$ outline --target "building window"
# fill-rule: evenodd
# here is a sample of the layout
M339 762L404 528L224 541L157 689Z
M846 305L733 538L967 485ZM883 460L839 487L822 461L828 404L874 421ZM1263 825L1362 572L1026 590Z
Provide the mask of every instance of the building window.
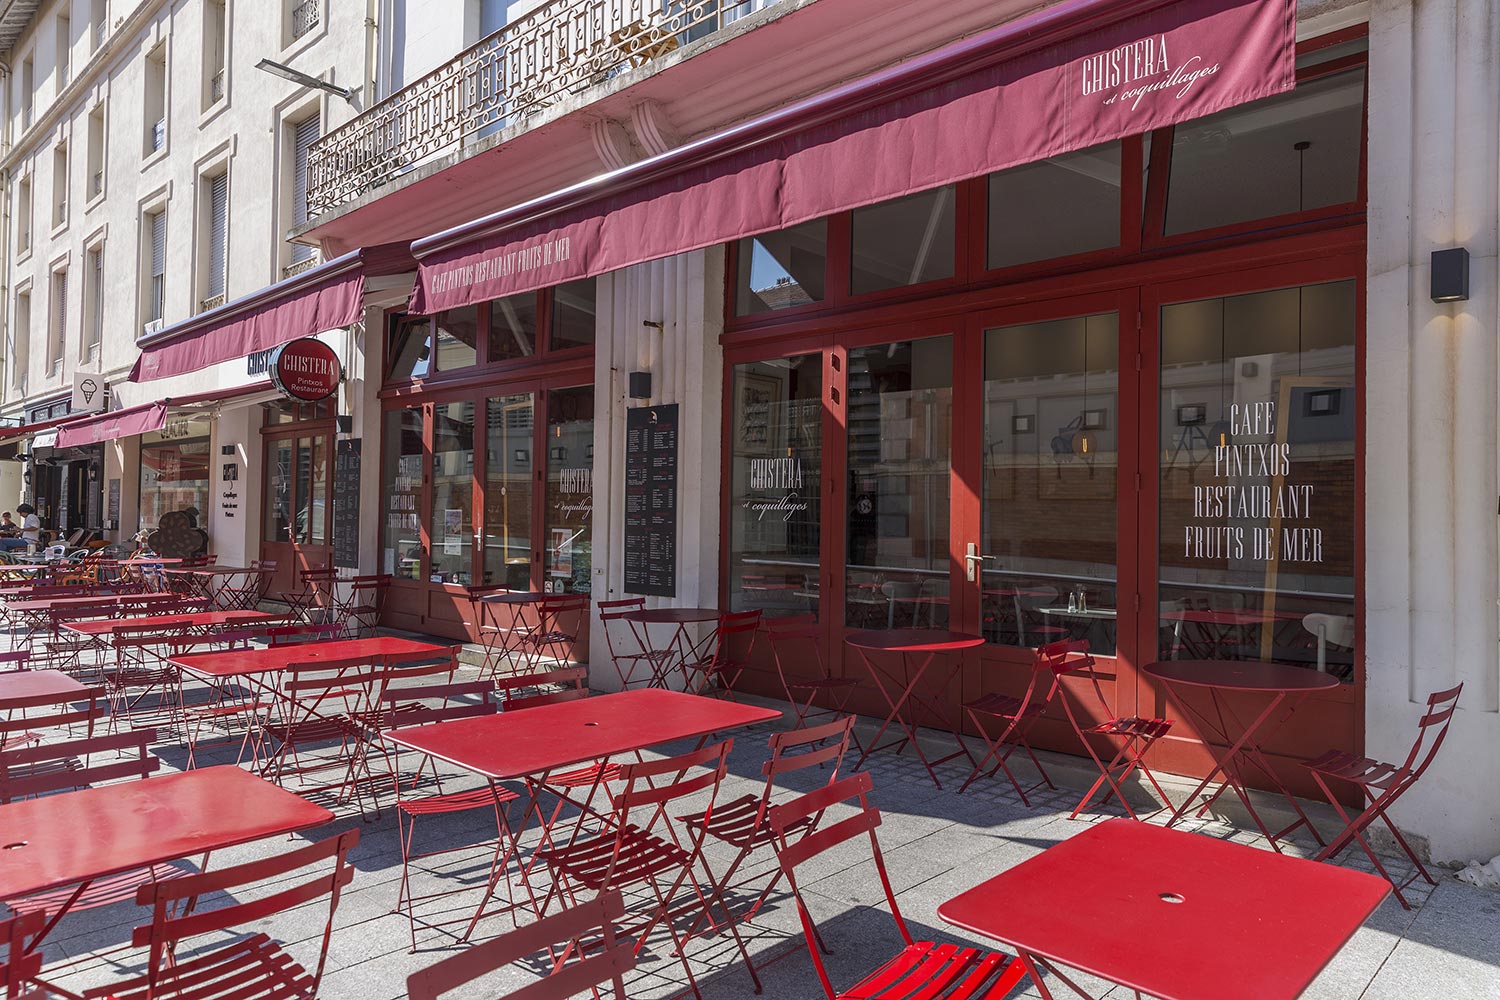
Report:
M823 300L825 293L825 277L827 262L827 220L815 220L775 232L739 240L736 315L743 316L789 308Z
M987 267L996 269L1118 247L1121 230L1121 144L1114 143L1031 163L989 175L988 186Z
M21 393L25 393L27 386L27 373L29 365L31 318L31 294L29 290L17 293L13 323L12 386Z
M225 97L226 89L227 12L224 0L208 0L204 5L203 44L203 106L205 110L216 104Z
M1300 82L1294 91L1184 123L1173 128L1164 231L1165 235L1184 234L1356 202L1363 137L1364 67Z
M492 362L532 356L536 351L538 321L536 293L524 293L493 300L490 304L490 316L488 346L488 360Z
M105 183L105 145L106 141L105 118L105 108L102 104L92 109L88 117L87 138L87 191L89 201L103 195Z
M438 370L444 372L472 366L476 363L479 331L478 306L468 306L445 311L436 318L436 353Z
M185 514L191 527L201 530L210 509L210 483L209 479L210 439L206 436L211 428L207 419L195 419L172 422L162 431L143 434L140 450L139 510L141 528L154 528L160 525L163 515L177 511ZM187 439L170 438L168 434L193 436Z
M22 178L17 185L17 206L16 211L17 241L17 253L23 255L30 252L32 245L32 220L33 216L32 199L32 182L29 175Z
M534 397L530 392L491 397L486 402L486 480L484 522L483 582L487 585L497 584L520 590L531 589L533 470L541 467L533 453ZM439 485L434 494L434 522L438 514L437 506L442 487L437 471L438 437L434 427L434 481Z
M71 20L66 14L59 14L56 19L56 59L57 89L60 94L70 81L71 47Z
M320 24L322 0L287 0L286 17L290 41L296 41L314 30Z
M224 303L227 289L228 211L228 171L222 172L202 179L200 198L200 258L202 268L199 301L199 310L212 309Z
M956 259L955 190L952 185L853 210L852 218L851 294L857 295L953 277Z
M550 330L548 350L560 350L594 345L596 337L596 281L592 277L563 284L553 288Z
M386 411L384 422L383 493L387 510L381 526L381 571L403 579L419 580L422 570L421 505L423 486L423 416L420 407Z
M150 333L161 327L164 315L164 282L166 250L167 211L164 208L146 213L143 219L143 318L144 332Z
M19 76L20 102L22 113L22 130L29 129L34 121L35 94L34 61L33 56L29 55L22 62Z
M103 45L108 36L108 5L107 0L91 0L91 30L92 48L96 50Z
M145 63L144 128L144 155L149 156L165 148L167 139L166 95L167 83L167 51L165 43L159 43L149 54Z
M101 350L104 312L103 303L103 273L104 250L102 242L87 251L84 278L84 314L79 356L80 362L97 362Z
M544 504L544 591L555 593L591 592L593 484L594 387L590 386L549 390L546 396L547 422L545 437L548 456Z
M64 143L54 147L52 189L53 205L51 224L54 229L64 226L68 222L69 165L67 145Z
M49 302L50 320L47 347L47 360L49 376L56 377L61 374L64 346L66 342L68 278L66 268L52 271Z
M390 381L403 381L426 378L431 370L431 321L425 317L409 317L399 314L393 320L387 376Z
M290 127L292 153L290 217L293 228L308 222L307 198L308 182L308 156L311 145L321 136L320 117L315 113ZM311 245L300 243L291 243L289 263L284 272L289 276L313 266L317 260L317 249Z

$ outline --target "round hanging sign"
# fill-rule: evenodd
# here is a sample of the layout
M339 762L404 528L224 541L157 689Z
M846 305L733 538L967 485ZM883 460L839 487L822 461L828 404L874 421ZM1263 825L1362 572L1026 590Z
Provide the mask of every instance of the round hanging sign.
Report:
M267 365L273 386L288 398L305 402L314 402L327 398L336 392L342 377L341 364L335 351L322 341L312 338L301 338L281 345L272 351Z

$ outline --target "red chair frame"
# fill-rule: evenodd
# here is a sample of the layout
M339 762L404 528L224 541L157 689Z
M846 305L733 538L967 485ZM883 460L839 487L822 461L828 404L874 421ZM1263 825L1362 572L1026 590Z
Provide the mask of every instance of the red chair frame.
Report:
M766 632L779 678L796 715L795 728L805 727L809 719L825 715L842 716L850 714L847 705L860 683L854 678L834 677L828 669L824 649L825 637L814 615L800 615L795 617L772 619L767 622ZM817 665L817 676L811 679L794 679L788 668L794 651L804 645L809 653L802 658ZM813 708L820 693L829 695L829 707L820 709ZM857 735L851 734L855 747L863 752Z
M986 746L986 752L976 761L974 769L959 789L960 794L974 782L991 760L995 762L985 777L993 777L997 771L1003 771L1025 806L1030 806L1028 793L1044 786L1056 789L1029 742L1029 732L1045 713L1060 686L1061 662L1071 655L1088 653L1088 643L1084 640L1064 640L1037 648L1027 688L1020 697L991 692L962 706ZM1023 749L1039 773L1041 780L1023 789L1008 765L1009 758L1018 748ZM1003 723L1002 731L992 738L984 723L986 718L997 719ZM1046 688L1038 697L1038 687Z
M616 648L614 636L609 627L610 622L622 620L625 614L645 609L645 597L623 599L597 602L596 606L610 657L621 683L621 690L629 690L632 684L649 687L655 686L662 671L661 666L668 658L670 650L655 650L642 646L636 633L631 629L631 641L636 647L635 651L622 652ZM643 662L649 667L649 675L644 678L634 676L636 667Z
M30 991L27 986L40 972L42 965L42 953L33 950L28 942L38 937L47 922L45 912L38 911L20 914L0 922L0 944L5 945L6 955L4 965L0 967L4 974L0 982L7 1000L28 1000L33 997L39 1000L46 993Z
M745 670L749 667L761 626L762 610L754 610L721 614L715 630L712 651L709 657L693 663L683 661L684 690L696 694L707 694L712 683L717 681L718 689L714 694L734 702L734 687Z
M1121 784L1139 769L1168 806L1171 802L1144 760L1144 756L1156 742L1168 733L1174 723L1170 719L1121 717L1113 713L1102 690L1093 656L1086 652L1054 663L1052 668L1059 676L1085 674L1088 682L1084 689L1092 689L1099 713L1081 719L1066 688L1060 687L1060 700L1075 734L1101 773L1071 813L1069 818L1076 818L1100 790L1107 785L1104 802L1113 794L1133 820L1140 818L1125 797ZM1095 748L1091 736L1118 741L1118 748L1111 744L1111 755L1107 763ZM1103 718L1100 722L1092 723L1091 718Z

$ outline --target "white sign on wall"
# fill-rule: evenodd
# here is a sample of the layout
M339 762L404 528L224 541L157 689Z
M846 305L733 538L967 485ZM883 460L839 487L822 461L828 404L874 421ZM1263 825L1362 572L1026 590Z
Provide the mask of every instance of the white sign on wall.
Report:
M73 386L70 413L95 412L104 410L106 401L105 382L97 373L75 371L73 378Z

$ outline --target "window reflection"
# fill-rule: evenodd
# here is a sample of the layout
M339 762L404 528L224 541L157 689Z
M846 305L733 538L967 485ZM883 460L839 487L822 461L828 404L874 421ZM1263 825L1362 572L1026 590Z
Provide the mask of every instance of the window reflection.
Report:
M484 583L519 590L531 590L531 516L534 410L532 394L526 393L491 398L487 401L486 424L487 471L485 501L485 522Z
M822 354L812 354L736 366L734 370L729 575L730 608L735 611L761 609L770 615L816 613L819 609L819 594L822 397Z
M489 362L532 356L536 352L537 312L536 293L524 293L493 300L490 305L490 325L488 349Z
M389 376L392 380L400 380L424 378L429 374L431 357L430 322L425 318L400 317L396 321L392 342Z
M848 552L846 572L846 624L855 627L947 626L949 597L949 506L952 411L952 338L947 336L854 349L848 354Z
M553 351L595 344L596 335L596 281L592 277L559 285L553 291L551 335L549 346Z
M1119 244L1121 203L1121 148L1118 142L1005 170L990 175L988 183L988 268L996 269L1114 247Z
M591 589L591 547L593 503L593 435L594 395L592 386L549 391L547 395L547 425L546 429L547 467L545 580L544 589L556 593L589 593Z
M436 340L437 370L445 372L472 366L476 363L478 336L478 309L475 305L448 310L438 316Z
M1063 639L1085 639L1095 653L1114 654L1117 635L1117 514L1119 410L1118 405L1118 316L1109 313L986 330L985 353L982 554L994 557L984 563L982 582L983 633L990 643L1032 647Z
M955 218L955 189L952 185L853 210L852 217L851 293L856 295L951 277L955 274L956 239Z
M739 242L736 314L742 316L799 306L823 300L827 257L827 220L815 220L775 232L743 239Z
M1160 655L1166 658L1254 659L1298 663L1353 681L1353 653L1357 424L1354 281L1345 281L1163 306L1161 313L1162 342L1160 547L1161 587Z
M433 408L432 505L430 531L432 540L430 577L432 582L467 586L471 581L471 553L473 533L473 478L474 402L437 403Z
M423 422L420 407L386 411L383 479L386 516L382 525L382 571L404 579L419 579L421 570L420 508L422 489L423 444L422 440Z

